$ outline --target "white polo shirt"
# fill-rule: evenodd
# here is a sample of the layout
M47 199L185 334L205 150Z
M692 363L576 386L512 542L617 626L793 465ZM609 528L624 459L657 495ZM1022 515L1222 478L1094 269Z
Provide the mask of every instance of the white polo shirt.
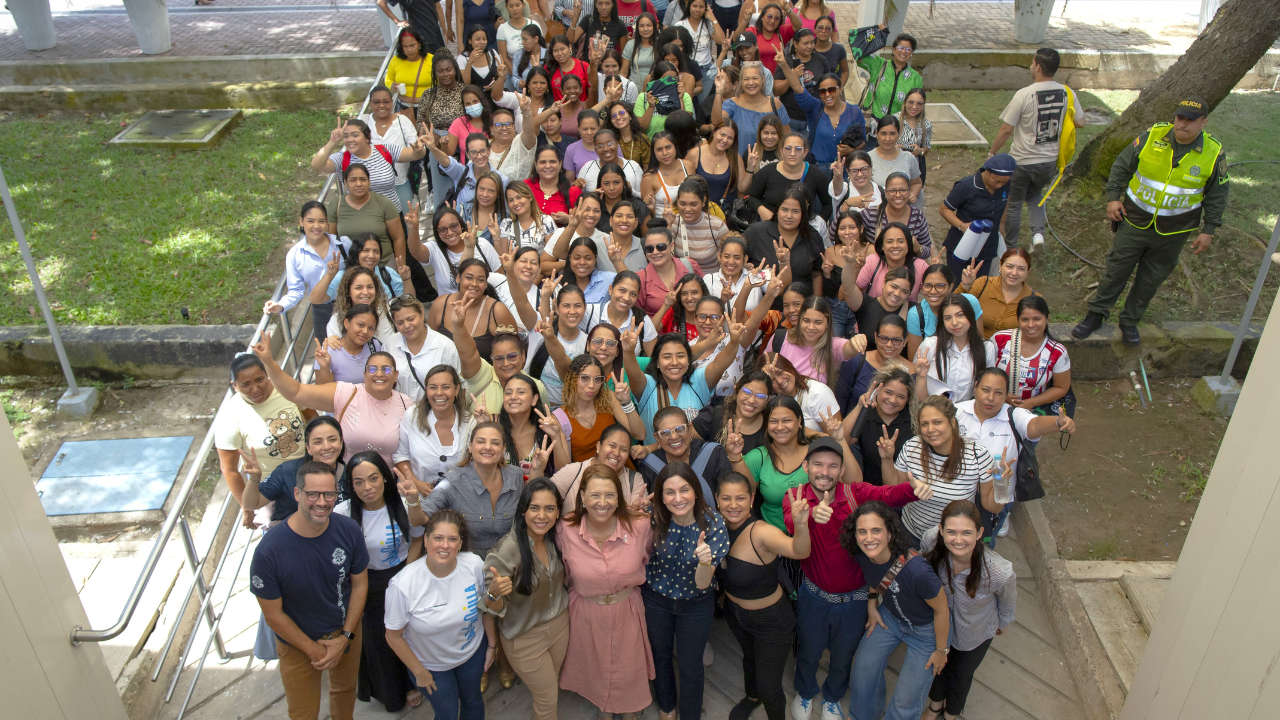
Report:
M956 419L963 437L979 443L986 447L993 456L999 454L1002 461L1008 459L1015 478L1017 471L1017 446L1013 437L1014 427L1010 426L1008 412L1010 406L1004 404L994 417L984 422L979 419L975 411L975 400L969 400L956 404ZM1037 416L1030 411L1020 408L1013 408L1013 422L1020 437L1025 442L1034 443L1038 441L1027 439L1030 421Z
M917 355L923 355L929 360L928 373L930 380L945 386L951 393L950 397L953 403L958 403L971 400L974 394L974 374L972 350L969 345L959 350L954 343L949 343L945 365L946 371L946 379L939 377L936 359L938 339L937 334L923 339L917 351ZM987 362L993 361L995 356L995 345L989 341L985 341L985 348ZM936 383L930 382L930 393L935 394Z

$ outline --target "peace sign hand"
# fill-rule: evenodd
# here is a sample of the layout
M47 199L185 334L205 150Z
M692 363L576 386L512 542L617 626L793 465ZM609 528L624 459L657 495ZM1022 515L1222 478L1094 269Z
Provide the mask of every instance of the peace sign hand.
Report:
M329 144L334 145L340 144L342 140L343 126L343 122L341 116L337 116L337 124L336 128L332 129L330 135Z
M836 441L841 441L843 434L843 427L842 420L838 412L832 411L828 411L824 409L820 413L820 419L823 430L826 434Z
M317 365L322 369L327 371L331 369L331 358L327 344L321 342L317 339L315 341L314 358Z
M534 412L537 417L537 422L546 435L554 438L559 436L563 433L562 428L559 422L554 415L550 413L545 414L535 407Z
M629 328L621 332L621 342L624 351L634 354L636 350L639 340L639 332L634 328Z
M252 478L256 481L260 479L262 474L262 468L256 456L256 450L251 446L248 454L243 450L238 451L242 458L242 462L241 473Z
M887 426L882 426L882 436L877 442L877 449L882 460L887 461L893 461L896 450L896 441L899 434L899 430L895 429L892 436L889 435Z
M614 393L619 404L625 406L631 401L631 395L629 385L625 382L623 370L619 369L616 374L612 374L608 377L614 381Z
M397 489L401 496L411 505L416 505L420 502L421 494L413 480L401 473L399 469L393 466L391 469L395 480Z
M477 237L478 229L475 223L467 223L466 230L463 234L463 240L466 248L474 250L477 244Z
M724 447L727 453L731 456L736 456L741 457L745 444L745 440L742 434L738 431L737 422L732 419L726 421L728 424L728 431Z
M653 493L646 494L642 492L635 497L628 505L629 509L636 513L645 514L649 513L652 503Z
M473 304L475 300L474 298L469 298L463 301L453 303L450 309L450 319L454 332L458 332L465 327L465 318L467 312Z
M486 407L484 402L478 399L474 394L470 394L473 409L472 414L475 419L478 423L483 422L487 422L493 419Z
M543 336L545 340L552 340L554 333L552 323L546 319L541 318L535 323L534 331Z
M790 249L780 238L773 241L775 252L779 266L785 266L789 264L790 254Z
M613 242L611 234L607 246L607 255L611 262L615 264L620 263L624 260L626 254L629 249L624 247L620 244Z
M336 249L326 263L326 274L330 276L335 276L340 269L341 262L340 257L340 252Z
M403 258L396 256L396 272L403 281L410 281L411 273L410 269Z
M728 308L734 296L734 292L732 286L728 281L723 281L719 295L721 302Z
M846 161L844 156L838 154L837 159L831 164L830 168L832 177L843 177Z
M797 528L805 524L810 514L810 506L808 501L801 492L797 492L795 499L791 501L791 513L794 524Z
M969 263L962 272L962 285L966 287L970 286L975 282L977 275L977 261L975 257Z
M560 439L557 437L552 438L548 432L548 436L543 438L541 445L535 448L531 462L530 476L533 477L541 476L545 473L545 469L553 451L555 444ZM552 419L559 432L559 423Z
M834 254L840 252L834 247L825 249L822 255L822 260L821 269L824 277L830 278L836 263L833 258Z
M916 378L927 376L929 369L929 359L926 353L922 348L915 359L915 365L913 374Z
M679 291L676 289L671 289L666 294L664 301L664 305L668 307L675 307L676 303L679 302Z
M762 150L756 142L749 145L748 154L748 171L754 173L759 170L762 158ZM718 73L717 80L720 76Z

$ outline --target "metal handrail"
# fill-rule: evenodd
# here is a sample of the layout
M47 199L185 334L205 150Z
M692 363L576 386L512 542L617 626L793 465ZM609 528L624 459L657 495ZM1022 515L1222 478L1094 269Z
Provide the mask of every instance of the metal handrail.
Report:
M167 516L116 623L104 630L91 630L77 624L70 633L70 642L74 647L83 642L103 642L117 637L126 629L157 566L169 539L184 512L204 464L208 461L214 441L214 428L223 405L232 395L232 391L227 389L197 453L197 461L192 463ZM397 46L402 28L397 28L396 34L370 89L382 83ZM257 325L247 348L249 352L261 338L272 316L264 313ZM316 199L323 203L336 184L338 173L331 173ZM209 544L197 565L191 568L194 575L201 573L218 533L210 533ZM270 298L274 301L281 299L287 288L287 277L283 272ZM291 350L298 338L291 332L286 332L285 347ZM195 549L190 544L189 536L185 532L182 536L187 545L188 557L196 556ZM364 114L368 106L368 92L357 115ZM302 321L310 311L309 306L303 313ZM302 362L298 361L296 370L301 371ZM190 590L186 599L190 600Z

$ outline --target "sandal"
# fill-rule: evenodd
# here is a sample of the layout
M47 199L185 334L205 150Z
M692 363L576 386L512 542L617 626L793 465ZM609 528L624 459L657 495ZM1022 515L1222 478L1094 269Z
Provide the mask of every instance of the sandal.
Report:
M937 720L942 717L946 707L946 701L941 701L940 707L935 708L931 699L926 710L926 713L933 713L932 717L923 714L921 720Z
M424 699L422 695L419 691L415 690L408 693L406 697L407 704L411 707L415 708L420 706Z

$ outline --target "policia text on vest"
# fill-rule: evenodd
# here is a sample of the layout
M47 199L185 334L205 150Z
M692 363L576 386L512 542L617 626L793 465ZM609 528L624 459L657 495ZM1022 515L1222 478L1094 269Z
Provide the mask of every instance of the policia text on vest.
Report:
M1195 255L1207 249L1217 228L1222 224L1229 187L1222 144L1203 129L1207 119L1207 106L1200 98L1188 98L1180 103L1173 123L1158 123L1122 151L1113 164L1107 184L1108 198L1107 215L1116 225L1116 234L1095 297L1088 303L1089 314L1099 313L1104 321L1136 267L1136 276L1118 320L1122 331L1127 331L1126 344L1137 344L1136 328L1156 292L1177 265L1183 245L1195 235L1192 250Z

